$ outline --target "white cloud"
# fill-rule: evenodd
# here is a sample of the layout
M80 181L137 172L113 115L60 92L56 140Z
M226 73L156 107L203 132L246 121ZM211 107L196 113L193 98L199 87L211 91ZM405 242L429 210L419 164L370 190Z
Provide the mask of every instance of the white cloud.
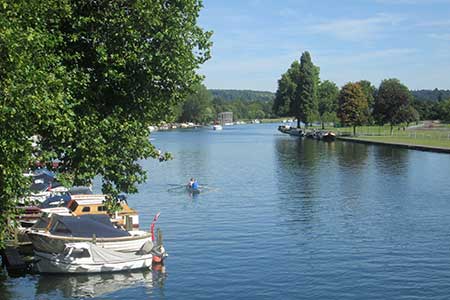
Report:
M386 14L379 14L372 17L361 19L343 19L324 22L310 26L309 29L312 33L319 33L330 34L340 39L347 40L351 40L372 39L384 31L386 27L395 25L402 21L405 18Z
M433 33L428 36L434 39L449 41L450 41L450 33Z

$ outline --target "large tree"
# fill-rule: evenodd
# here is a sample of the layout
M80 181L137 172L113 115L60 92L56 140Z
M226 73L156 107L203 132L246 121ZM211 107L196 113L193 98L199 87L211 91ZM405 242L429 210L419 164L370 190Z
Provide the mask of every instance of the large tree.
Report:
M306 127L317 115L317 87L319 79L319 69L312 62L309 52L306 51L302 53L300 61L300 70L297 82L297 85L294 100L291 104L291 110L297 119L297 127L300 127L300 121L304 122Z
M368 103L368 112L367 110L368 122L369 124L373 124L374 122L372 114L373 114L374 104L376 92L376 87L372 85L370 81L366 80L362 80L357 82L361 87L366 98Z
M363 91L361 87L358 83L353 83L349 82L341 90L339 96L339 102L338 115L343 125L349 125L353 127L353 135L356 135L356 126L364 124L367 120L367 115L368 103Z
M36 160L46 163L49 168L53 159L60 162L57 170L61 179L69 184L88 184L97 174L102 178L104 193L137 192L136 184L144 181L147 175L137 161L158 155L148 138L150 124L159 122L171 116L173 107L183 99L202 78L195 71L210 55L210 32L203 31L196 23L202 5L200 0L164 1L160 0L116 1L65 0L25 1L0 0L0 125L2 129L0 137L0 244L4 239L13 216L12 212L18 199L26 194L27 180L21 175ZM32 148L30 138L33 134L39 137L38 147Z
M391 135L393 130L393 126L408 121L412 117L405 112L413 112L408 108L411 106L412 96L408 88L397 79L384 79L381 83L376 95L374 109L374 114L376 121L380 124L390 124L391 128Z
M292 116L291 104L294 100L295 93L297 88L297 83L299 79L300 68L300 64L296 59L291 65L289 69L284 73L278 81L278 86L275 97L273 105L273 111L275 115L282 116Z
M339 89L335 83L327 80L325 80L319 84L318 91L318 111L321 123L322 123L322 129L324 129L324 122L335 122L337 118L336 114L338 105Z

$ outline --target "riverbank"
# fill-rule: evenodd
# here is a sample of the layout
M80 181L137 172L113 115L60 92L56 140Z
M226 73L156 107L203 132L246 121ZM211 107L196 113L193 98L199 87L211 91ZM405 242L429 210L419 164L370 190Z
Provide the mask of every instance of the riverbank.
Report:
M413 140L409 138L403 137L390 137L382 136L378 137L376 136L366 137L368 136L350 137L339 136L336 138L343 141L358 142L356 143L372 144L390 146L409 149L424 151L443 153L447 153L450 154L450 145L449 141L423 140Z

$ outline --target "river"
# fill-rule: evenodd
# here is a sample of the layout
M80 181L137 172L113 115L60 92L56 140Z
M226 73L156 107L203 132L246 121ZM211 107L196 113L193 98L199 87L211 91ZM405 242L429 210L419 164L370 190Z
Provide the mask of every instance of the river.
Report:
M140 187L140 193L129 197L129 204L140 212L141 226L147 229L154 215L161 212L157 226L162 229L165 247L169 254L164 271L138 272L111 275L71 276L30 275L14 278L0 275L0 299L66 299L90 297L97 299L447 299L450 294L450 155L338 141L331 143L289 137L277 132L275 123L236 126L226 126L222 132L205 129L178 130L152 133L153 143L163 151L170 151L175 159L161 163L155 160L140 162L149 172L149 180ZM192 176L208 189L197 196L191 196L181 187Z

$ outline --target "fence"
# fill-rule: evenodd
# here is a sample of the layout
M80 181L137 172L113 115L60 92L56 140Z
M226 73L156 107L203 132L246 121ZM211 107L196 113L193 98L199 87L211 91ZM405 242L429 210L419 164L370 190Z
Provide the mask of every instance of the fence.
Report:
M390 137L388 136L397 137L402 137L414 139L428 139L437 140L450 141L450 131L446 130L416 130L394 129L391 134L390 129L382 128L370 128L366 127L360 128L357 127L356 134L358 136L371 136ZM341 136L352 136L354 132L346 130L342 130L337 129L337 134Z

